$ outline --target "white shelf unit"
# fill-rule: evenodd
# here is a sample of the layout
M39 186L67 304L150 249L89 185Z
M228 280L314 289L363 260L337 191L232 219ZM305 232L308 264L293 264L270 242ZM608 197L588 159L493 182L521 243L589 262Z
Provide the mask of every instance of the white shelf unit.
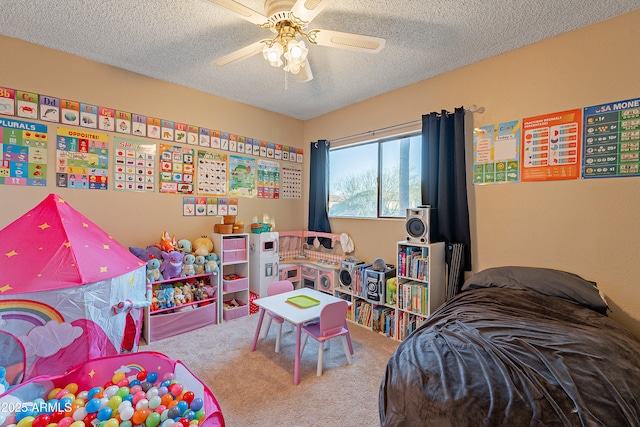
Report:
M212 297L204 293L201 299L171 307L154 310L145 306L142 335L146 342L150 343L196 329L208 325L217 323L218 315L219 273L212 273L183 277L179 277L150 283L153 291L169 286L181 288L185 285L201 288L209 286L213 287Z
M249 233L233 234L224 234L212 233L210 237L214 244L214 250L220 259L220 265L219 310L218 314L221 321L228 321L249 315L249 275L250 271L249 258L250 254L249 247ZM225 303L234 300L241 304L239 307L224 309Z
M364 286L366 282L363 270L366 264L356 270L350 290L336 286L334 295L353 302L347 317L350 321L373 330L390 338L401 341L426 320L431 313L445 302L446 294L444 243L421 244L402 241L397 243L396 278L396 293L391 292L388 286L385 290L384 304L375 304L368 302L365 298ZM409 263L406 262L409 254Z

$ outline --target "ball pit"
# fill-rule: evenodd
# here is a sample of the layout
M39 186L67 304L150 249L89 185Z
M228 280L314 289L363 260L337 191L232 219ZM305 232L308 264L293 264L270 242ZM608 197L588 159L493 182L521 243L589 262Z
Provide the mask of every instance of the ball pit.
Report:
M139 371L133 380L128 380L122 372L115 373L110 381L103 385L80 391L77 383L70 383L61 388L53 388L46 394L47 400L40 398L33 401L23 403L18 410L6 417L4 423L0 422L0 427L159 427L182 427L199 426L206 417L202 398L197 397L175 378L173 373L168 373L160 380L157 372Z

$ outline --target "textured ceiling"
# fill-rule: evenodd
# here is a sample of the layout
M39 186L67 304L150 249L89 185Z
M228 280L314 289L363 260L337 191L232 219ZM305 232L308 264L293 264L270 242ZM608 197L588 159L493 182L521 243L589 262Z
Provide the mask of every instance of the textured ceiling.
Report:
M640 0L389 0L334 0L307 27L378 36L386 39L386 47L376 55L314 45L308 46L314 80L302 83L290 75L285 90L285 72L271 66L259 55L221 67L214 65L213 60L254 42L271 36L271 32L242 19L230 11L204 0L0 0L0 33L5 35L69 53L152 77L304 120L324 114L348 105L529 44L639 8ZM239 0L244 5L264 14L263 0Z

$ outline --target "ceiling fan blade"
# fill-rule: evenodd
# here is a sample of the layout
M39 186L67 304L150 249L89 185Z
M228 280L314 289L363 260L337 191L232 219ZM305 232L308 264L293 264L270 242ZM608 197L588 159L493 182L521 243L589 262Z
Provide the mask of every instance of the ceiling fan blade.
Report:
M365 51L373 53L377 53L384 48L386 41L382 38L364 35L326 30L318 30L315 34L315 42L320 45L358 51Z
M291 9L291 13L297 18L308 23L316 17L332 0L297 0Z
M220 6L237 14L241 18L253 23L257 25L261 25L268 22L268 18L262 14L251 9L233 0L207 0L210 2Z
M296 76L302 82L307 82L312 80L313 79L313 75L310 66L308 56L305 61L305 66L300 68L300 70Z
M262 52L264 45L262 41L259 41L244 47L229 54L219 58L214 61L215 64L219 66L223 66L235 61L239 61Z

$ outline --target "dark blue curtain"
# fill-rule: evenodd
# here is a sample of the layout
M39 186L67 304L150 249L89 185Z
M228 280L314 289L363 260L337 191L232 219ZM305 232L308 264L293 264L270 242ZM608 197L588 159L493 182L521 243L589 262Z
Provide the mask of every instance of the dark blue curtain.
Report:
M456 283L448 283L458 290L464 280L464 271L471 271L471 257L469 217L466 180L465 143L465 110L462 106L451 113L444 110L439 113L434 112L422 117L422 203L431 206L430 229L430 241L435 242L445 242L450 279L453 278ZM459 259L453 261L454 253Z
M326 232L330 234L331 230L328 214L329 182L329 143L325 140L318 140L320 141L311 143L310 150L310 179L309 200L308 231ZM331 247L331 239L319 239L322 244L326 247Z

